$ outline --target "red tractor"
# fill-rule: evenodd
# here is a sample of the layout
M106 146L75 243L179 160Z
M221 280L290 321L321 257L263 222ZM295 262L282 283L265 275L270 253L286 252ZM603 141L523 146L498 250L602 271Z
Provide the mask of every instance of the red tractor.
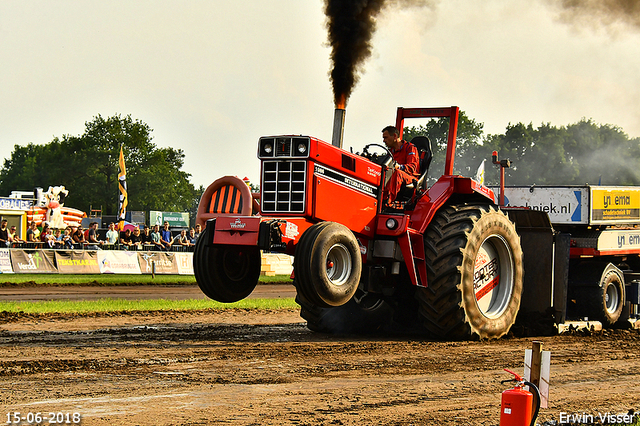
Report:
M459 108L454 107L439 108L398 108L396 126L401 132L406 118L449 118L448 143L443 175L428 188L426 176L432 156L429 139L417 136L412 142L419 148L421 177L400 191L401 208L391 210L383 207L384 187L394 169L392 156L388 152L370 153L374 144L365 147L361 155L342 150L343 110L336 110L333 144L308 136L273 136L259 138L258 156L261 161L260 197L252 197L245 184L234 185L232 179L224 178L211 185L200 201L198 220L205 228L195 247L194 270L198 285L208 297L221 302L235 302L248 296L258 283L261 265L261 251L285 253L294 256L294 283L302 315L311 330L322 332L365 332L391 328L424 330L432 337L441 339L498 338L510 330L520 310L523 291L523 251L516 223L552 238L550 242L534 237L536 250L547 250L554 243L550 225L539 212L519 211L511 219L497 206L494 192L471 178L453 175ZM546 301L533 310L542 311L548 308Z

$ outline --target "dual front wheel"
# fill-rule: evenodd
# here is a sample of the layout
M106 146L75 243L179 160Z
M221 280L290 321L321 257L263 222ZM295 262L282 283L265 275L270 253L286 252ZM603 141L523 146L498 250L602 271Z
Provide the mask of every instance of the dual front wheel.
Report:
M346 304L354 295L358 287L362 266L362 261L358 241L350 230L342 224L331 222L320 222L310 227L302 236L296 248L294 268L298 293L308 302L320 308L337 307Z

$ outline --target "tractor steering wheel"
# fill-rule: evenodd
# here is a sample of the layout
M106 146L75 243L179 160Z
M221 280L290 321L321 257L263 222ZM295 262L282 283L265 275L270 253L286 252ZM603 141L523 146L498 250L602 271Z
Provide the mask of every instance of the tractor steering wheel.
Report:
M394 159L392 154L386 146L379 144L367 144L363 149L362 156L379 165L385 166L389 169L395 169L396 163ZM381 148L386 152L383 154L378 154L369 152L369 147L377 147Z

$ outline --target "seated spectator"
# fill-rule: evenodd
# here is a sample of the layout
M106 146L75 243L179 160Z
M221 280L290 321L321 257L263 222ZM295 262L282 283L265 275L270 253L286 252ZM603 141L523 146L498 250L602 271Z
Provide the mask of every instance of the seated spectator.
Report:
M64 248L64 244L62 238L62 233L61 229L57 228L59 229L55 229L54 234L54 239L55 237L54 243L54 247L57 249Z
M0 246L9 247L10 247L9 232L8 227L8 223L6 219L3 219L0 223Z
M98 223L96 222L91 222L88 230L87 237L87 242L90 244L86 247L92 250L99 250L100 248L99 246L104 242L97 239L98 235L97 233Z
M123 248L127 249L131 248L132 244L132 235L130 230L126 229L122 234L121 232L120 243L125 247Z
M40 241L44 243L46 247L50 248L54 248L55 244L55 238L48 223L44 222L43 228L40 237Z
M195 245L197 238L196 234L195 236L195 232L194 228L191 228L189 231L188 238L190 245L193 246Z
M68 225L65 229L61 239L63 247L64 248L69 249L74 249L73 240L71 236L73 229L69 226Z
M109 224L107 233L106 234L106 243L113 245L117 244L119 239L119 233L115 228L115 222L114 224L113 222Z
M11 226L9 233L9 241L11 242L14 247L19 246L21 246L25 241L20 238L17 234L16 226Z
M142 246L142 244L140 234L140 230L137 226L131 234L130 239L131 243L129 247L134 250L141 250Z
M161 241L161 236L158 225L154 225L153 230L151 234L151 241L156 250L160 250L160 251L164 250L164 246Z
M169 228L169 224L166 220L163 225L163 229L160 233L161 237L160 243L161 242L165 250L169 251L170 250L173 243L173 239Z
M82 226L78 226L75 230L71 235L73 242L75 248L83 248L84 244L86 241L84 235L84 231Z
M185 229L182 229L179 235L176 236L173 241L173 245L182 247L183 248L189 247L191 245L189 242L187 234Z
M153 244L149 227L146 225L144 225L143 229L140 235L140 239L143 249L147 249L152 248Z
M29 243L35 243L33 244L40 242L40 232L38 229L35 221L32 221L28 230L27 229L26 237L27 237L26 241Z

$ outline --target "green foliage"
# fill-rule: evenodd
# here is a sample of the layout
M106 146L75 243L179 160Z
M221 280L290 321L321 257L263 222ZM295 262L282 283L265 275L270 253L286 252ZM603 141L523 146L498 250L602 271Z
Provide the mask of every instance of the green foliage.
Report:
M599 125L590 120L583 119L577 123L562 127L555 127L547 123L535 128L531 124L527 125L520 123L508 126L505 134L488 136L484 142L486 146L498 151L500 158L510 158L513 162L513 166L506 170L507 182L514 185L582 185L587 184L620 185L638 185L640 181L637 164L640 159L640 138L630 139L620 128L610 125ZM497 171L495 177L497 183Z
M509 124L503 134L483 136L483 125L468 117L460 110L454 174L473 177L479 165L485 160L485 183L492 185L499 184L498 168L491 166L491 152L497 150L500 159L511 159L512 167L505 170L507 185L582 185L586 184L621 185L640 185L640 172L637 165L640 160L640 138L631 139L618 127L609 124L599 125L591 120L583 119L577 123L559 127L546 123L536 128L531 124ZM407 127L402 131L406 141L418 135L427 135L432 142L433 158L429 173L429 184L443 174L448 131L448 118L430 120L425 126Z
M484 125L468 117L464 111L459 111L456 150L456 158L454 162L454 174L469 176L475 175L477 169L484 158L490 157L491 153L484 149L482 142L483 129ZM449 118L444 118L428 120L427 124L414 127L404 127L403 132L403 139L410 141L414 136L429 136L433 157L428 175L429 184L435 182L444 172L444 168L449 129Z
M85 123L85 133L80 136L65 135L45 145L29 144L25 146L16 145L10 159L6 159L0 174L0 194L7 194L14 190L30 190L39 186L47 190L48 186L63 185L70 191L65 204L85 211L102 207L104 214L117 214L119 152L122 145L125 161L129 201L128 210L188 211L197 197L197 191L189 181L190 174L181 170L184 163L183 150L171 148L158 148L152 143L151 128L141 121L118 115L107 118L98 115L90 122Z

